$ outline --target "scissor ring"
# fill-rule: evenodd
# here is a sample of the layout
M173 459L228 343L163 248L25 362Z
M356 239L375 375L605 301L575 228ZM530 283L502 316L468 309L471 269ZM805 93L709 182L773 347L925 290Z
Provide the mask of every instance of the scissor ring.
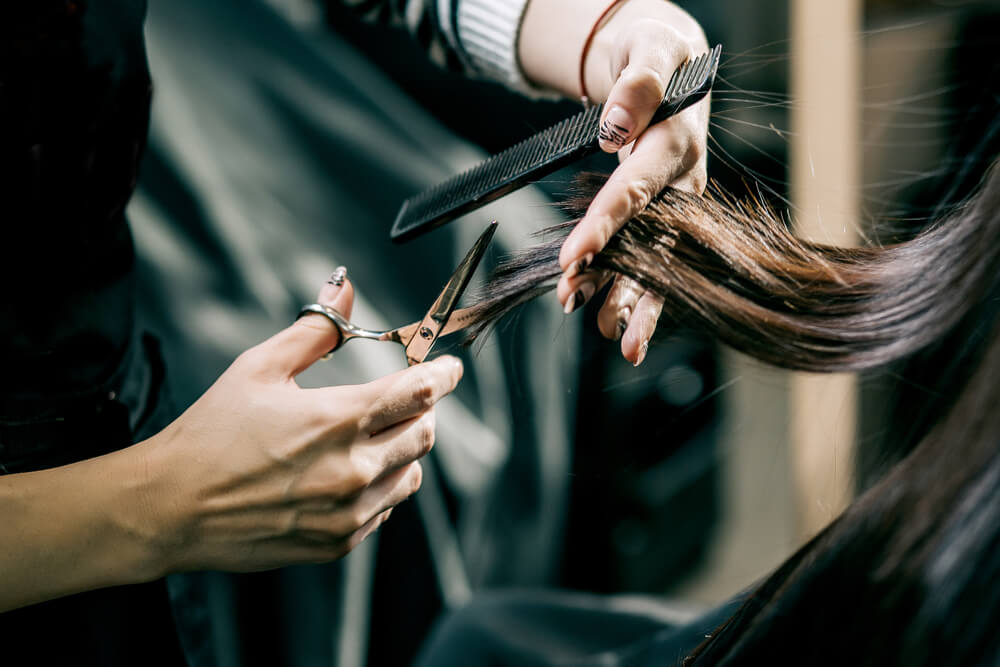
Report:
M307 305L302 308L296 317L296 321L307 314L314 313L322 315L332 322L338 331L338 342L331 350L321 357L321 360L326 361L330 359L333 353L345 343L347 339L345 332L354 327L340 312L333 308L319 303L313 303Z

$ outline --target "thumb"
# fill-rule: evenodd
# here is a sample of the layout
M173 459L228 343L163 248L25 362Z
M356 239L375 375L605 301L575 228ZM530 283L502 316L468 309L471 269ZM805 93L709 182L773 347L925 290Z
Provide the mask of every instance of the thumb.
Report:
M606 152L616 152L635 140L646 128L663 99L669 80L676 68L692 56L692 47L681 37L680 33L668 25L643 22L624 41L626 55L622 60L628 64L621 71L607 98L600 122L599 139L600 147Z
M290 326L277 334L263 344L269 367L289 378L295 377L324 356L339 344L340 331L332 321L320 314L308 313L297 320ZM346 317L350 317L353 304L354 292L352 284L346 279L346 268L338 267L330 277L317 296L317 303L333 308Z

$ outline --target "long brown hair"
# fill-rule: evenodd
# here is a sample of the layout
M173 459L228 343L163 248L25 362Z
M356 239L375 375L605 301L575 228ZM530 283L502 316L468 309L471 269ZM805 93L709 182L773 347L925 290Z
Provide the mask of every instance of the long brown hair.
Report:
M883 367L943 340L960 340L953 356L965 369L947 376L954 381L911 453L756 589L737 613L684 662L692 665L790 663L800 664L943 665L996 664L1000 653L1000 473L1000 333L997 329L997 305L1000 301L1000 169L990 170L976 195L942 219L908 240L882 247L847 249L804 242L790 233L785 221L763 206L722 196L701 197L668 189L619 232L594 260L593 270L628 276L661 296L665 303L660 325L679 325L710 336L768 363L785 368L821 372L868 370ZM558 247L572 223L552 231L555 238L514 256L500 267L479 306L483 328L519 303L552 289L559 274ZM572 203L577 212L587 200L586 194Z

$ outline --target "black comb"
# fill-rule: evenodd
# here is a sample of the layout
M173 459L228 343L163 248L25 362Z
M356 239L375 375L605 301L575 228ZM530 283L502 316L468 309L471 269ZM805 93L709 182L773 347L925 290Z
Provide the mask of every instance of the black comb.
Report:
M598 136L598 123L603 109L603 105L590 108L554 125L487 159L472 168L410 198L403 203L391 231L391 239L398 243L408 241L547 175L569 164L599 151ZM662 103L650 121L650 126L674 115L703 99L712 88L722 51L720 46L680 66L671 77Z

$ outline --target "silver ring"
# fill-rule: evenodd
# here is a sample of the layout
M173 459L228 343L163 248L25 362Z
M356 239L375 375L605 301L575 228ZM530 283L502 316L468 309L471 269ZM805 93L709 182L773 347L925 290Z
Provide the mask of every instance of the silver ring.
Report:
M313 313L323 315L332 323L336 326L339 331L339 340L336 346L320 359L325 361L329 360L333 352L340 348L346 341L347 337L344 331L348 331L352 325L341 313L329 306L317 303L313 303L307 305L302 308L296 317L296 321L305 315Z

